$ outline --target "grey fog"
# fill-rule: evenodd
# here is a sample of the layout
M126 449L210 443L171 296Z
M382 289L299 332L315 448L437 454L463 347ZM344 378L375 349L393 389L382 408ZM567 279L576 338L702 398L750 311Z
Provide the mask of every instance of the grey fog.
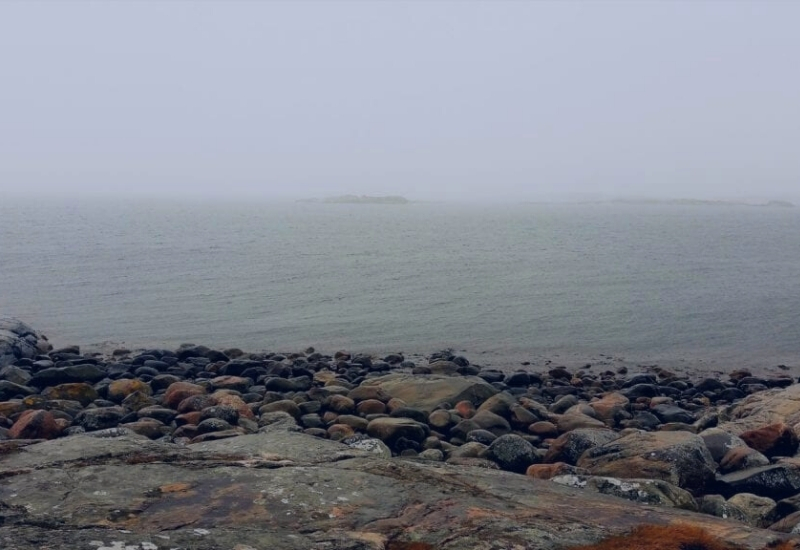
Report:
M344 194L401 195L413 200L545 200L553 198L642 197L721 199L795 199L800 196L800 78L797 73L799 2L22 2L0 2L0 193L86 197L108 195L313 198Z

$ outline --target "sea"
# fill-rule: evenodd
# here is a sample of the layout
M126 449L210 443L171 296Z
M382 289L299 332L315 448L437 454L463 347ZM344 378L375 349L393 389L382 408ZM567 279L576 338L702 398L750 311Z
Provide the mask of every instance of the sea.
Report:
M56 346L73 344L139 347L172 346L187 342L255 351L339 350L420 354L450 348L486 365L507 366L536 361L595 361L612 358L651 363L675 361L712 368L781 365L800 368L800 208L691 204L333 204L259 200L134 199L58 200L0 198L0 315L18 317L46 334Z

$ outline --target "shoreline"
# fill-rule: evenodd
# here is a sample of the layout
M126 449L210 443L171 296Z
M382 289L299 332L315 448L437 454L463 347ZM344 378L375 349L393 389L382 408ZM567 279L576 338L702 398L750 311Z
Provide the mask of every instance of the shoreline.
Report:
M72 345L55 349L45 336L17 320L0 320L0 461L25 463L26 457L62 448L81 453L86 446L120 448L126 467L213 447L235 449L250 445L259 452L256 458L227 454L216 462L252 465L255 459L266 470L288 467L279 448L265 456L262 446L288 433L301 448L324 445L317 465L346 460L376 460L383 464L416 464L445 469L494 470L514 484L544 481L585 494L598 493L644 505L687 510L701 517L733 518L744 525L781 530L800 528L800 512L793 498L800 494L800 437L793 426L800 426L800 384L789 366L763 376L743 368L713 374L674 370L655 364L628 365L624 359L604 355L593 364L566 366L549 359L507 371L478 363L457 351L444 350L420 356L395 353L372 355L340 350L329 354L310 348L292 353L250 353L234 348L216 349L200 345L132 350L108 344L104 352ZM129 454L128 448L148 448L141 456ZM43 498L35 490L24 498ZM27 456L27 449L44 449Z
M800 353L774 353L767 356L735 352L701 354L688 352L662 353L648 353L603 351L595 352L577 351L561 348L532 349L527 351L494 349L474 350L466 346L432 346L426 349L387 345L349 346L319 346L312 343L306 345L264 347L257 349L239 348L248 353L278 352L284 354L298 353L310 347L329 354L342 350L379 357L391 353L400 353L418 360L423 360L432 353L447 350L463 355L471 361L484 367L497 369L507 373L522 370L534 371L559 366L576 369L588 364L598 368L617 368L623 366L631 370L659 367L669 369L691 377L718 376L737 369L747 369L755 374L764 375L787 373L800 377ZM216 349L239 347L235 344L222 346L216 345L212 346L207 342L194 342L167 340L137 341L114 340L94 343L58 342L58 348L77 344L88 353L97 353L108 356L117 348L125 348L135 352L156 348L175 349L185 344L207 345Z

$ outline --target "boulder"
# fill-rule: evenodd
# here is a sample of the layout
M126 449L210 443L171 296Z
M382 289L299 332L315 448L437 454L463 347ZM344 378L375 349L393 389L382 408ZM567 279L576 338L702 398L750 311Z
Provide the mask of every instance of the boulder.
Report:
M606 428L580 428L563 434L553 441L544 457L543 462L548 463L563 462L572 465L576 465L584 452L588 450L610 442L620 437L617 433Z
M718 492L726 497L730 497L738 493L749 493L778 500L788 497L800 492L800 468L791 464L774 464L735 472L718 476L716 486Z
M745 445L744 446L731 448L719 462L720 470L723 473L728 473L770 465L770 460L761 453Z
M0 368L11 364L20 359L32 359L41 354L45 354L52 350L52 346L44 335L26 324L16 319L8 317L0 317Z
M109 407L85 409L78 414L75 418L75 424L80 426L89 431L103 430L116 427L125 414L125 410L121 407Z
M400 399L409 406L423 410L429 413L441 403L457 403L463 400L468 400L477 406L499 391L479 377L467 376L452 377L439 375L432 375L414 376L409 374L397 373L366 380L362 385L376 386L392 397Z
M578 429L607 429L606 424L602 421L582 413L575 410L570 410L558 418L556 424L560 433L569 432Z
M702 494L708 486L713 483L717 466L701 438L697 435L682 431L648 432L637 431L586 451L576 465L587 469L593 475L626 478L638 478L661 479L696 494Z
M792 428L784 423L777 423L755 429L746 431L740 434L740 438L750 447L762 453L769 458L776 456L793 456L797 450L800 443L797 436Z
M728 498L728 503L743 511L745 515L744 522L754 527L766 527L773 522L776 512L777 503L773 499L768 497L755 495L750 493L739 493Z
M504 418L488 410L479 410L470 420L476 424L482 429L491 432L497 436L509 433L511 429L509 422Z
M717 462L721 462L724 456L731 450L735 448L746 447L747 444L739 437L719 428L708 428L698 434L703 440L713 459Z
M750 430L756 430L774 424L785 424L789 426L794 426L800 423L800 384L796 384L784 389L773 389L753 394L725 410L721 416L724 421L719 424L719 428L737 435Z
M152 394L152 390L146 382L138 379L121 379L112 381L108 387L108 399L118 403L120 403L127 397L132 394L137 392L148 396Z
M492 442L487 451L487 458L497 462L500 467L504 470L520 473L524 473L531 464L539 461L535 448L527 441L518 435L512 434L507 434L499 437Z
M180 381L170 384L167 388L163 400L165 406L176 410L180 403L189 396L206 394L207 392L203 386L189 382Z
M591 402L589 404L595 411L596 417L612 427L615 423L616 419L620 413L626 410L630 402L628 398L617 392L612 392L606 394L601 398Z
M16 439L52 439L60 435L61 429L52 413L44 410L28 410L23 412L17 420L9 430L9 437Z
M42 391L41 395L48 400L70 400L80 402L83 407L87 406L99 397L98 393L94 387L86 383L68 383L50 387Z
M370 436L381 440L391 447L394 447L401 438L413 441L418 443L423 441L430 432L428 426L407 418L382 417L371 420L367 427L367 432Z

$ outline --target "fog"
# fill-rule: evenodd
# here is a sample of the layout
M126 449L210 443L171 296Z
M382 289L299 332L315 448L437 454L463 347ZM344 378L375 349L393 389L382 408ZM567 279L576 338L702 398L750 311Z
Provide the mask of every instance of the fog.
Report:
M0 195L21 194L93 196L124 195L303 198L345 194L395 194L418 200L535 200L564 197L644 196L714 198L791 198L800 196L800 76L798 72L800 3L794 2L211 2L19 2L0 2Z

